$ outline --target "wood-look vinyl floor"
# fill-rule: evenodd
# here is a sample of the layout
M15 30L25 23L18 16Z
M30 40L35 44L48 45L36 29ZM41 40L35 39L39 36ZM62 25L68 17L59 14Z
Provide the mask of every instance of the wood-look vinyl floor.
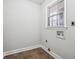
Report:
M55 59L55 58L51 56L41 48L36 48L38 49L28 50L30 51L25 51L20 53L9 55L4 57L4 59Z

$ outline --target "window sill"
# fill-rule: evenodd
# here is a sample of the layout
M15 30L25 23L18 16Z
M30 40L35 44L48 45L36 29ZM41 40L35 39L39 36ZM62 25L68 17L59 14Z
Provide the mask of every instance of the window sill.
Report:
M46 27L46 29L51 30L68 30L68 27Z

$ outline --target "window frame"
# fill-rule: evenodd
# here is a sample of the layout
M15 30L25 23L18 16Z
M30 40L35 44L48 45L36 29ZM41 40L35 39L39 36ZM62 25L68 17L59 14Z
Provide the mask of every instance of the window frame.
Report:
M64 13L63 11L64 15L64 26L62 27L56 26L58 27L51 26L53 27L49 26L48 25L48 7L52 5L54 5L59 2L63 0L56 0L54 1L53 1L46 6L45 9L46 10L45 14L46 12L45 16L46 14L45 21L46 19L45 26L47 28L66 28L66 0L64 0Z

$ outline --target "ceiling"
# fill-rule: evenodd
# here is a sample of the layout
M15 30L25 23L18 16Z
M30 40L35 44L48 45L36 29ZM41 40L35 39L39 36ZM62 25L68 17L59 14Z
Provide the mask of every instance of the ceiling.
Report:
M40 4L41 4L46 0L30 0L30 1Z

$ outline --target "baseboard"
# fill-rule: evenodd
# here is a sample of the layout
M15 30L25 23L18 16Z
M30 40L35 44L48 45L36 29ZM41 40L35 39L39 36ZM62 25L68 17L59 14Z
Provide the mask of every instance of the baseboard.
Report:
M56 54L51 51L49 52L47 47L46 47L42 45L34 45L36 46L32 46L24 48L13 50L5 52L3 52L3 56L5 56L17 53L30 50L41 47L43 49L52 56L56 59L63 59L63 58Z
M51 50L49 53L48 48L43 45L41 45L42 49L43 49L49 54L56 59L63 59L63 58L55 53Z
M5 56L17 53L30 50L41 47L41 45L35 45L33 46L27 47L19 49L9 51L3 52L3 56Z

